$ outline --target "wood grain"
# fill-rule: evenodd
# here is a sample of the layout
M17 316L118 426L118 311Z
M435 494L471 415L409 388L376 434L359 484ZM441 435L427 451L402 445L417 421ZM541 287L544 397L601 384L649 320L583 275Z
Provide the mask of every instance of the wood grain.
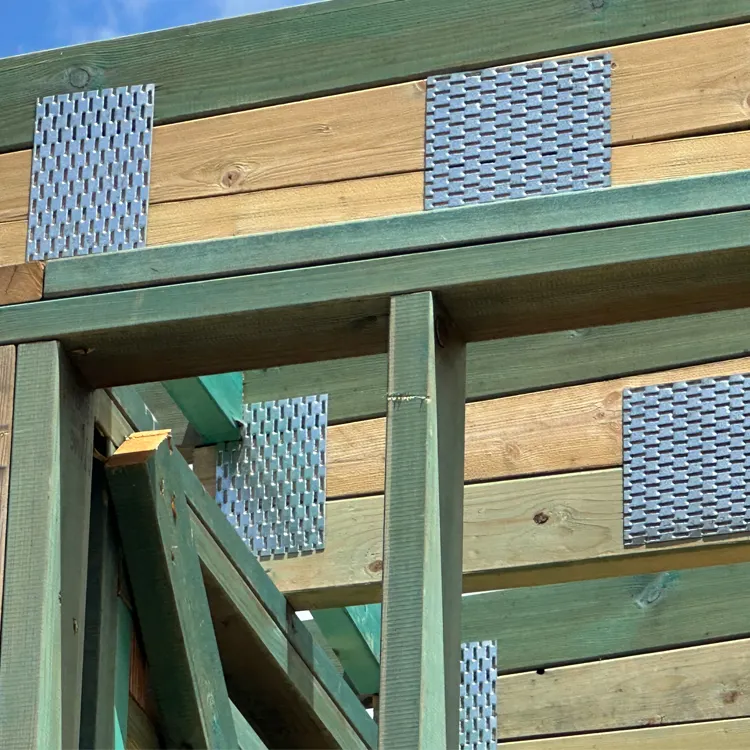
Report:
M2 610L6 538L7 528L9 483L13 421L14 394L16 361L16 346L2 346L0 350L0 625L2 621Z
M659 545L653 548L624 548L622 540L622 474L620 469L604 470L502 481L467 486L465 492L463 554L464 592L564 582L750 561L750 545L745 534L726 542L712 540ZM332 501L326 507L326 550L310 557L267 561L263 565L275 583L297 609L346 606L379 600L383 552L383 496L372 497Z
M502 677L498 681L498 693L503 696L502 717L498 724L498 737L504 739L653 726L750 716L750 640L736 640L727 642L555 668Z
M509 477L615 466L622 463L621 423L622 419L622 392L625 388L739 373L750 372L750 357L732 360L496 399L469 403L466 408L465 482L474 482ZM328 492L330 497L354 496L382 492L384 479L385 418L330 426L328 432Z
M631 730L505 743L504 747L510 750L717 750L745 750L750 744L750 719L743 718L731 720Z
M0 306L25 302L31 302L41 299L43 290L44 272L44 263L36 261L5 266L0 265Z

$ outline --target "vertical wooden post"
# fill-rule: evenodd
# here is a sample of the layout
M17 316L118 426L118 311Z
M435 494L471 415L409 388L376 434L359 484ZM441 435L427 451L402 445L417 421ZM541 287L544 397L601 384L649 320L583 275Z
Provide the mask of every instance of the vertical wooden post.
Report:
M16 359L16 346L2 346L0 350L0 627L2 623L2 609L6 538L11 447Z
M432 293L424 292L394 298L391 304L388 376L387 447L386 458L382 645L380 707L380 750L457 748L458 743L460 615L461 603L465 387L465 347L437 314Z
M3 624L0 647L0 747L49 748L78 747L83 657L83 647L93 429L93 401L90 391L80 387L60 345L56 341L18 346L8 516Z

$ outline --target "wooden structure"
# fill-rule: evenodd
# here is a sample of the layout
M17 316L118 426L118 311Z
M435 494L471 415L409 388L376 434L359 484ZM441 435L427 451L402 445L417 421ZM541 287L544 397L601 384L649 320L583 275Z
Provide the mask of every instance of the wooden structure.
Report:
M633 0L629 3L513 0L332 0L326 3L0 60L0 589L0 748L19 748L456 748L458 739L457 651L461 640L498 640L499 741L516 750L742 750L750 746L749 543L746 535L630 549L622 541L622 391L626 387L750 371L750 249L750 10L745 0ZM424 212L425 76L602 49L612 54L612 187ZM157 84L148 248L27 264L25 256L34 103L39 96L142 82ZM326 550L310 555L258 562L213 502L217 443L235 438L243 387L247 403L326 391L330 398ZM314 620L304 624L293 611L313 610Z

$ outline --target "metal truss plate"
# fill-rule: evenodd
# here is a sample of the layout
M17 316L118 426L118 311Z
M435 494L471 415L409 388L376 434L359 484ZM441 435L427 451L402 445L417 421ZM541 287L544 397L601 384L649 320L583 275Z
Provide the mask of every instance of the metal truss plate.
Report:
M430 209L610 185L610 166L611 54L605 54L557 60L431 77L427 81L425 208Z
M248 405L245 410L245 425L241 442L224 444L217 451L217 502L250 549L260 557L266 557L324 549L324 533L326 466L327 394Z
M750 499L747 492L750 472L750 384L746 375L737 375L624 390L623 396L624 546L631 547L652 543L691 539L750 531Z
M460 718L459 741L461 750L497 750L497 645L495 641L462 643L460 694Z
M147 219L154 99L154 84L46 97L37 101L32 167L27 247L27 260L43 260L136 248L145 245Z

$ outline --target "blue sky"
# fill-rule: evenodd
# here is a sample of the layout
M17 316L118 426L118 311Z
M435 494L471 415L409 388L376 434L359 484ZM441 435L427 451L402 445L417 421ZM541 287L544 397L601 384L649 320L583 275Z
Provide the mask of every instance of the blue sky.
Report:
M303 4L304 0L0 0L0 57L4 57L73 44L160 29L203 21Z

